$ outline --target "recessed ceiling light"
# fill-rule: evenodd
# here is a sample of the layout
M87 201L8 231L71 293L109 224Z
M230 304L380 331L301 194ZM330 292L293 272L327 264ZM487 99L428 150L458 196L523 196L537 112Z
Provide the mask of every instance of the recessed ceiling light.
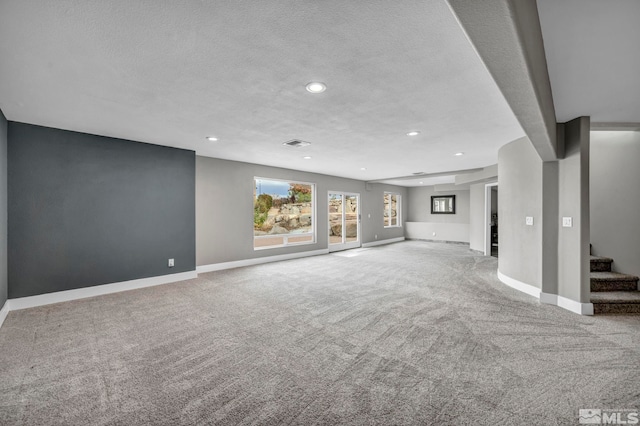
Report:
M363 167L359 169L362 171L366 171L366 169L367 168Z
M411 131L405 134L408 136L416 136L420 134L420 131Z
M303 159L308 160L312 158L311 156L304 156Z
M421 181L418 183L423 184L423 182Z
M213 142L218 141L218 138L217 137L209 136L210 137L206 137L206 139Z
M311 82L306 85L306 90L310 92L311 93L321 93L325 91L327 86L323 83L319 82Z
M459 152L454 155L456 156L460 156L464 155L464 152Z

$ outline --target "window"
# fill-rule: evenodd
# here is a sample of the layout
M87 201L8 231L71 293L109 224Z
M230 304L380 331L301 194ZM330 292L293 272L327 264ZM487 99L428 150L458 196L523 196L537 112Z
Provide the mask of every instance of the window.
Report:
M398 194L384 192L384 227L397 227L401 226L401 196Z
M259 178L254 178L254 201L253 205L254 227L254 250L301 244L308 244L315 243L315 185L311 183L297 182Z

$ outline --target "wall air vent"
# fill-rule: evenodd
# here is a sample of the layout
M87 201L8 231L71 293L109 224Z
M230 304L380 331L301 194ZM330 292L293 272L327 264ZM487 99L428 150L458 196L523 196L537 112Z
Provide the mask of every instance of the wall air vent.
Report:
M289 146L292 147L302 147L309 146L310 144L310 142L303 141L301 140L293 139L283 143L283 145Z

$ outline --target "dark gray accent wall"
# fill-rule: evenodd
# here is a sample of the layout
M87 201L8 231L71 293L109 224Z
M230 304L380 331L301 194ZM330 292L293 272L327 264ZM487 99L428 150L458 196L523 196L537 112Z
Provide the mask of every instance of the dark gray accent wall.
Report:
M8 296L14 298L195 270L195 153L190 151L19 123L8 122L8 221L9 225ZM168 258L175 258L175 267L168 268Z
M7 150L8 128L8 122L0 109L0 309L3 307L8 297L7 253L7 208L8 204L7 193Z
M542 191L543 195L542 202L542 245L539 249L542 257L542 293L553 294L558 294L558 269L559 255L558 246L559 220L559 161L551 161L542 163ZM558 139L558 145L564 147L564 133L560 132Z

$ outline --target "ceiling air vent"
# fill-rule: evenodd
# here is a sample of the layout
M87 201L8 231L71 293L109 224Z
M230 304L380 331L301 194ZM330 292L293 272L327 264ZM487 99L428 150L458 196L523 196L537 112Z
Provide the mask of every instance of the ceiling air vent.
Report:
M426 173L424 172L414 172L413 175L423 175Z
M303 141L301 140L293 139L291 140L283 143L283 145L284 145L292 147L304 147L310 145L310 142Z

